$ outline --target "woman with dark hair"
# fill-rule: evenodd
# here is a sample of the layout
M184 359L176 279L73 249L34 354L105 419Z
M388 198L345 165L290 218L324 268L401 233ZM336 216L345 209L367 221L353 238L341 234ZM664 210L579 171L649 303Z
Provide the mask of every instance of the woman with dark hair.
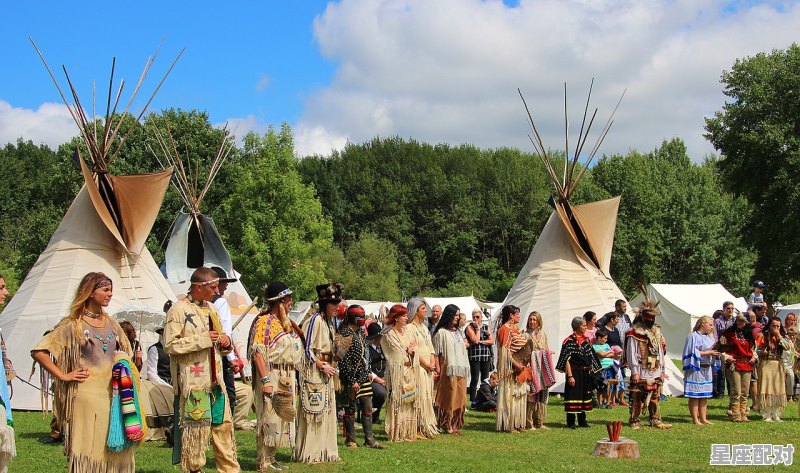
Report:
M764 420L768 422L774 421L781 422L780 416L786 405L785 369L782 360L784 350L791 350L791 346L787 339L779 317L770 317L766 332L760 333L755 342L759 349L759 364L758 368L759 400L760 412Z
M461 435L460 429L464 426L464 415L466 407L466 378L469 374L470 368L465 342L459 329L461 314L459 308L452 304L448 304L445 308L434 332L433 343L441 371L438 388L435 396L434 403L439 428L451 434Z
M498 374L498 383L496 431L520 432L525 430L528 386L523 374L525 369L524 364L514 359L513 355L525 345L527 339L521 334L518 324L520 320L520 308L509 304L501 309L501 325L497 332L498 362L497 370Z
M137 369L141 371L143 359L141 345L137 339L137 335L136 330L132 323L128 321L121 321L120 325L124 332L134 352L133 360Z
M584 312L583 319L585 320L587 328L586 329L585 336L589 338L590 343L593 343L595 338L595 334L597 330L597 316L595 312L591 311Z
M343 286L338 283L322 284L316 287L319 311L302 323L302 330L304 334L306 365L300 377L301 410L298 417L295 448L293 452L293 460L304 463L317 463L338 461L336 405L334 395L334 379L337 371L334 365L334 323L342 297Z
M352 448L357 447L355 435L355 422L356 410L359 405L362 412L361 418L366 447L382 449L382 445L376 441L373 434L372 411L372 384L369 378L367 342L363 327L366 319L366 315L363 307L359 305L350 305L346 310L344 318L339 325L335 339L336 355L339 360L338 366L342 389L337 394L337 402L344 410L342 421L344 426L345 440L345 446Z
M134 390L138 391L139 375L130 357L132 350L129 341L119 324L104 311L112 298L112 280L103 273L94 272L84 275L78 286L67 316L31 350L34 361L55 378L53 402L57 405L64 432L65 452L68 456L68 472L135 472L134 447L145 437L146 427L142 424L143 412L137 393L133 402L126 406L134 409L134 416L128 416L122 429L123 440L129 440L115 452L105 444L112 439L109 434L112 415L119 414L118 423L122 421L122 412L112 413L112 398L115 394L112 388L112 369L123 361ZM132 422L131 431L137 438L127 435L129 418Z
M749 422L747 415L747 407L751 376L758 359L755 350L755 342L752 334L752 330L747 318L740 314L736 316L734 324L721 334L719 341L719 348L726 366L725 374L729 388L730 400L728 414L731 421L736 422Z
M415 336L408 328L408 310L400 304L395 304L390 309L385 320L386 327L381 342L381 348L386 358L387 413L385 420L385 429L390 442L414 441L417 437L416 377L415 372L418 361L418 357L416 353L417 344Z
M252 381L257 424L256 437L256 463L259 471L278 470L285 468L276 461L276 448L294 447L295 441L295 425L296 373L303 363L303 346L295 327L288 316L293 301L292 290L282 281L272 281L265 289L266 309L261 311L254 319L249 330L247 352L253 372Z
M410 319L406 328L413 333L416 339L417 346L416 385L416 396L418 431L418 438L431 438L439 433L436 413L434 409L434 376L439 374L440 367L434 349L432 338L432 333L425 324L428 316L427 303L421 298L412 298L406 305Z
M592 375L602 369L599 359L585 333L587 324L584 317L575 317L571 323L572 333L563 341L559 359L556 365L557 370L565 373L566 377L564 392L564 405L566 413L567 427L571 429L576 429L576 413L579 427L589 428L585 414L592 410L592 393L595 387L595 383Z

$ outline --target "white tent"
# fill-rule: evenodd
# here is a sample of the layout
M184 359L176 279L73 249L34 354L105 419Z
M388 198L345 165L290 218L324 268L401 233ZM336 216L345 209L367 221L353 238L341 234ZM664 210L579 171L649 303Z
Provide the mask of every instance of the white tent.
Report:
M595 311L599 316L613 310L616 299L626 299L608 274L619 198L572 207L573 214L604 225L588 226L599 242L605 243L599 268L579 245L559 212L554 211L551 215L525 264L505 300L503 306L511 304L520 307L522 316L519 327L524 327L530 312L537 311L542 315L544 328L551 348L557 358L563 340L572 333L571 320L575 317L581 316L587 311ZM558 382L555 392L563 391L563 375L557 372Z
M246 343L250 324L258 312L258 308L251 308L252 300L247 291L241 283L240 274L234 270L230 255L224 245L213 220L202 214L200 209L205 196L234 145L233 137L223 128L220 141L215 157L209 161L207 169L186 156L185 163L176 141L171 135L168 121L165 115L166 134L154 127L153 132L158 141L164 160L176 169L172 182L182 198L185 208L177 216L172 226L165 253L164 273L173 289L179 297L187 293L192 273L199 267L220 267L231 277L238 280L228 284L224 297L230 306L233 318L232 324L238 323L233 332L234 343ZM207 171L207 175L201 177L201 172ZM245 318L239 319L247 311Z
M520 328L524 327L530 312L537 311L543 316L543 327L551 348L558 358L562 341L572 332L571 320L582 315L587 311L595 311L599 316L613 309L616 300L625 298L610 276L610 264L620 197L578 205L571 204L571 198L585 171L589 166L610 126L610 117L583 166L579 168L580 149L586 141L592 124L584 122L580 129L574 155L566 160L563 170L554 168L550 153L544 146L530 114L528 118L532 133L531 140L537 154L542 160L557 193L550 203L554 209L535 244L527 261L519 273L502 305L517 305L521 310ZM557 383L552 390L563 393L564 375L557 372Z
M680 361L687 336L692 330L697 320L703 315L712 316L716 310L721 310L724 302L731 301L738 310L744 313L747 309L747 302L742 298L736 298L720 284L649 284L646 289L648 298L652 301L657 303L661 314L655 321L660 325L667 343L667 351L669 356ZM645 297L640 293L630 302L634 306L638 305Z
M800 304L794 304L790 305L781 306L776 312L776 314L782 321L785 320L786 315L790 313L800 314Z
M158 174L139 176L111 176L118 202L127 202L140 212L146 209L150 211L148 216L140 215L132 222L127 242L110 219L103 218L109 215L95 184L90 176L66 213L47 246L34 265L0 318L0 328L7 343L9 358L16 363L18 374L27 378L30 364L30 351L36 342L63 317L67 314L78 283L85 274L93 271L106 273L112 280L114 292L108 312L113 316L119 312L137 312L148 318L163 314L162 309L165 302L175 297L144 243L160 206L170 175L170 170ZM14 382L14 409L40 410L39 392L26 384ZM35 376L29 381L38 388L39 378ZM98 207L93 197L100 199ZM84 165L85 178L89 172Z
M73 159L80 167L84 184L48 243L0 318L0 326L7 344L9 358L15 362L19 376L27 377L31 360L30 351L42 336L67 314L79 282L88 272L103 272L113 280L113 297L106 311L113 316L152 327L163 320L163 304L175 296L146 248L145 243L160 208L172 172L171 168L156 174L116 176L109 173L109 166L134 127L138 125L138 119L123 122L141 84L137 85L124 112L116 110L124 87L108 88L118 91L116 98L110 97L104 120L89 115L82 108L74 88L70 87L75 102L70 103L46 63L45 64L82 136L92 166L91 171L76 148ZM39 377L34 375L30 385L14 381L14 409L35 410L41 409ZM154 58L150 58L142 75L143 81ZM144 337L143 345L151 341L153 337Z
M435 305L439 305L443 309L449 304L453 304L457 306L463 314L467 317L467 322L471 321L471 314L474 309L478 309L482 311L486 310L491 313L492 307L491 305L478 300L472 296L466 296L464 297L426 297L424 298L429 307L433 307Z

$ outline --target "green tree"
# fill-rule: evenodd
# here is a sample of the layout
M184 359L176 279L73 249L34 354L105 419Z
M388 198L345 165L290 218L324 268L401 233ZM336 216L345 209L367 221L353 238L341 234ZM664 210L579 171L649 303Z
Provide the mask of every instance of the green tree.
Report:
M366 231L346 250L343 275L341 280L345 287L345 294L347 298L366 300L388 300L397 301L401 299L401 295L398 285L398 274L397 251L392 243Z
M758 260L750 276L766 280L771 291L776 295L793 288L800 278L800 235L795 229L800 190L797 171L800 166L800 47L795 42L785 50L776 50L737 60L731 70L722 72L721 81L724 85L724 93L729 99L713 117L706 120L706 137L722 155L716 165L728 190L747 199L754 210L743 215L740 224L747 226L746 239L758 249Z
M56 153L45 145L35 145L30 141L20 140L15 144L8 144L0 150L0 165L4 169L0 176L0 260L15 278L23 278L43 251L81 185L81 178L66 153Z
M226 243L235 266L241 271L244 284L252 290L278 278L294 289L298 299L313 297L315 285L325 281L323 257L330 250L332 243L332 229L330 220L323 215L321 204L315 196L313 187L303 184L297 171L291 129L284 124L278 132L270 128L264 135L249 133L244 138L244 148L235 166L231 166L231 174L226 190L228 194L222 198L215 218L222 238Z
M609 194L621 196L611 271L620 288L627 294L637 293L639 282L680 283L721 283L731 290L741 293L747 286L747 275L752 269L755 254L743 241L743 230L739 224L742 215L747 209L746 201L724 191L716 176L714 161L694 165L687 155L684 143L677 138L664 143L652 153L644 154L634 151L625 156L616 155L602 158L592 170L591 179Z

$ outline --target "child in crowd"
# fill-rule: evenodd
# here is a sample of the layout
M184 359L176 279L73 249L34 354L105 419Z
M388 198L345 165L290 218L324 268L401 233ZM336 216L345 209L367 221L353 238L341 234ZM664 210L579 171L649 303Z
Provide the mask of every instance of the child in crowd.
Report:
M763 292L765 285L764 281L757 280L753 282L753 293L751 293L747 300L748 304L748 310L752 310L756 306L761 305L765 303Z
M601 374L603 381L603 385L598 387L598 403L599 407L611 408L610 387L608 380L614 377L613 367L614 359L614 353L608 343L608 331L604 328L598 328L595 334L595 340L592 347L600 359L602 369Z

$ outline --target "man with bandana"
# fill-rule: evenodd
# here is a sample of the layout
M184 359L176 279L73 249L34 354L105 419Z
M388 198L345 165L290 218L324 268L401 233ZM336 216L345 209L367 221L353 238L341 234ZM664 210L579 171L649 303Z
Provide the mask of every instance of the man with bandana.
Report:
M376 441L373 434L372 383L369 376L368 345L363 327L365 320L365 311L361 305L352 305L347 308L345 316L339 326L335 337L334 344L336 351L334 358L338 360L339 374L342 387L341 391L337 393L337 403L344 408L343 421L345 437L345 446L350 447L357 447L355 436L355 422L356 410L359 405L362 411L361 419L365 440L365 445L372 448L383 449L382 445Z
M646 407L649 414L650 426L659 429L669 429L673 425L662 422L659 409L659 403L665 370L665 362L669 362L666 356L666 344L659 326L655 323L655 319L659 312L652 303L646 302L639 312L625 338L625 361L631 373L630 378L631 398L629 426L634 429L640 429L640 415Z
M236 449L230 410L223 378L222 360L231 350L231 340L224 332L218 315L211 301L217 293L219 276L210 268L197 268L192 275L188 299L176 302L167 314L164 330L164 351L171 356L171 373L178 406L176 417L180 430L180 439L176 435L174 449L179 452L182 472L200 472L204 466L210 434L214 450L217 471L224 473L235 473L240 471L236 456ZM173 462L177 460L173 454Z

